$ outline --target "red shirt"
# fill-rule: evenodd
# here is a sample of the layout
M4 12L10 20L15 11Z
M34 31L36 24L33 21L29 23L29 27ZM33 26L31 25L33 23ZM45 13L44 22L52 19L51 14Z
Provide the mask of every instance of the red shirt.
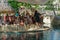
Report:
M4 17L4 21L5 23L7 19L5 15Z

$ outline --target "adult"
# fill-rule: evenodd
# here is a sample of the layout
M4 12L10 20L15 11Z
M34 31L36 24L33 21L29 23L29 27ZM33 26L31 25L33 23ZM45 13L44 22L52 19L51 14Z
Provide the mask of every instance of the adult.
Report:
M41 14L36 10L34 14L35 21L39 23L40 23L40 18Z

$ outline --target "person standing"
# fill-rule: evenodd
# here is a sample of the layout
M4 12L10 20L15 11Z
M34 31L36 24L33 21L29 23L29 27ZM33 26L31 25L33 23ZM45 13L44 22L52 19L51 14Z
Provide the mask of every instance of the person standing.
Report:
M34 14L35 21L39 23L40 23L40 16L41 14L36 10Z

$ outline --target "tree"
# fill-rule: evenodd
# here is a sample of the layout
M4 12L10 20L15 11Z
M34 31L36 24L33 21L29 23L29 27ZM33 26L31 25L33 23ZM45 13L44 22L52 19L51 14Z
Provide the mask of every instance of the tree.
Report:
M55 16L56 16L55 9L57 8L54 8L53 1L55 0L50 0L44 5L47 5L45 9L46 10L52 10L53 11Z
M45 5L46 5L46 8L44 9L49 10L53 10L54 9L53 4L53 0L49 0Z
M16 11L14 12L18 12L18 4L17 6L18 2L15 0L8 0L9 5Z

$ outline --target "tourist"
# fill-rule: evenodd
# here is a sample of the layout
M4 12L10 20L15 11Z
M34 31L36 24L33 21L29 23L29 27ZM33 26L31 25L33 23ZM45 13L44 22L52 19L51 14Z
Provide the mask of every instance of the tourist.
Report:
M40 21L40 15L42 14L38 13L37 9L34 14L35 20L35 21L39 23Z
M20 31L21 31L25 30L25 25L23 24L25 24L24 21L25 20L20 20Z

